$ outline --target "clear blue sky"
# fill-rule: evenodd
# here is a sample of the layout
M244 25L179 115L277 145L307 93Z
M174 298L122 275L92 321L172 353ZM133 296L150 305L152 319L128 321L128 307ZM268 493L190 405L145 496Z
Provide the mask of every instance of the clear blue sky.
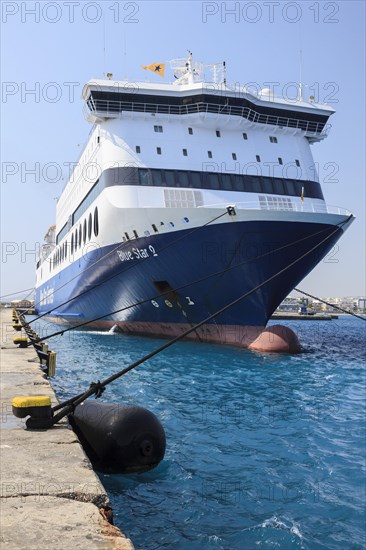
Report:
M158 78L140 69L140 65L186 56L187 48L202 62L209 63L226 60L228 69L228 82L258 83L262 88L266 82L280 82L279 91L289 82L299 80L299 52L302 48L305 95L316 94L321 102L328 100L337 111L331 120L333 127L327 140L313 146L313 154L319 165L321 183L328 204L349 208L357 218L330 257L323 261L299 287L320 296L363 295L365 291L365 42L364 34L365 6L364 1L328 2L152 2L84 2L3 2L1 51L2 103L1 159L2 173L1 217L2 231L2 268L1 295L34 286L34 248L55 218L55 198L59 196L65 181L52 165L60 165L67 177L66 163L75 161L88 135L89 126L83 117L80 96L83 84L91 78L101 78L104 72L112 72L115 78L127 77L135 81ZM25 171L33 168L39 162L36 176ZM236 5L240 6L235 13L229 13ZM36 89L36 96L26 93ZM165 81L172 77L169 70Z

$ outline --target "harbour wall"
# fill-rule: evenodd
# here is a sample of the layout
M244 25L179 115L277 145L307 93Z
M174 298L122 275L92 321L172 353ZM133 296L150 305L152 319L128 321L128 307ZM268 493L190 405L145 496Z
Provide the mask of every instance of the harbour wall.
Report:
M84 452L82 446L66 420L47 430L25 430L25 420L13 417L11 402L14 396L46 395L50 397L53 407L58 402L52 387L39 365L39 359L33 348L19 348L14 345L12 338L20 334L13 331L11 309L1 309L1 351L0 440L1 462L0 482L1 492L0 523L1 529L0 546L14 550L33 550L41 548L51 548L55 550L67 548L109 550L134 550L133 543L108 521L111 515L107 494Z

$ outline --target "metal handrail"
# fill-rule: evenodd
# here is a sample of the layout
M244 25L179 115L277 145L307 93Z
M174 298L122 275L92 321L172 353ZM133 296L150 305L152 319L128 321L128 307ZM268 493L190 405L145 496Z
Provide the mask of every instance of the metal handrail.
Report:
M99 113L103 116L115 116L124 111L139 113L152 113L174 115L184 115L204 113L213 113L240 116L252 122L256 123L274 125L303 130L308 133L318 135L327 135L331 125L322 123L288 117L269 115L262 114L248 107L242 107L227 105L219 105L211 103L199 102L193 104L181 105L174 105L150 103L126 102L111 100L95 99L91 97L87 100L86 104L90 112Z
M273 204L267 203L266 205L262 204L262 205L257 201L239 202L232 205L239 210L254 210L300 212L306 212L343 215L347 216L352 215L350 211L344 208L335 206L329 206L324 203L320 204L316 204L313 202L308 202L306 200L302 203L291 201L291 205L287 206L285 204ZM224 203L206 204L197 208L225 208L228 206L228 202ZM293 197L283 197L286 198L295 198Z

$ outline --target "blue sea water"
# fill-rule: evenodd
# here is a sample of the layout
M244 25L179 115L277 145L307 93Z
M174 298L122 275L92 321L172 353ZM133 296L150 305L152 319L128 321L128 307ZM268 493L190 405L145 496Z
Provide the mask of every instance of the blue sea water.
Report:
M112 384L104 393L103 400L145 406L159 417L166 431L167 447L165 458L157 468L147 473L131 475L99 475L111 499L115 523L134 543L136 550L201 550L302 549L306 550L343 549L360 550L366 548L365 529L365 322L342 315L338 320L326 321L282 322L296 331L304 348L301 355L266 354L223 346L183 342L175 345ZM53 384L60 400L71 397L86 388L91 381L106 378L160 345L162 340L115 334L77 330L49 340L50 347L57 351L57 376ZM38 320L36 330L44 335L52 333L57 326Z

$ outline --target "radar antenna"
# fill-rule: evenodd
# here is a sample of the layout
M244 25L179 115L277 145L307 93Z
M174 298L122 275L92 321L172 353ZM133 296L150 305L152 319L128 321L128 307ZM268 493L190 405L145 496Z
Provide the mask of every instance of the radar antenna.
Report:
M180 58L171 60L170 65L175 77L174 85L193 84L197 82L202 82L204 78L204 72L205 68L210 69L212 74L207 80L215 83L216 84L222 84L226 87L226 62L222 62L211 64L203 64L193 60L193 56L192 52L188 50L188 59Z

